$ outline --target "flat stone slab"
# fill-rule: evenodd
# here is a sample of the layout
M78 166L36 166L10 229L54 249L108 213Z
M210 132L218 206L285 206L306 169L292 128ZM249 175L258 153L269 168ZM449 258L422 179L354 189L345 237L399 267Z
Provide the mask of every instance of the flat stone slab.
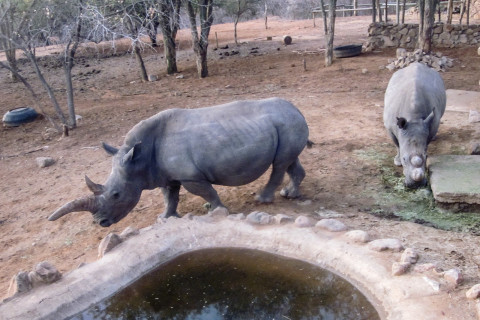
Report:
M449 111L464 112L468 113L472 110L480 111L480 92L474 91L457 90L451 89L446 89L446 110Z
M480 204L480 156L476 155L441 155L429 157L427 162L430 178L430 183L435 200L444 203L457 203Z

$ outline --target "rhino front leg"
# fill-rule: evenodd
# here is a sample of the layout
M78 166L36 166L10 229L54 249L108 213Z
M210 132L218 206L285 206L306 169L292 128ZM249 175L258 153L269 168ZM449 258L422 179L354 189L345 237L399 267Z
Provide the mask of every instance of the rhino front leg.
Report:
M209 182L204 181L200 182L194 182L188 181L190 182L182 182L182 184L185 188L185 189L191 193L199 196L206 200L211 205L210 210L211 211L218 207L225 207L221 201L216 191Z
M165 210L161 215L162 218L167 218L171 216L179 217L179 216L176 210L179 202L179 198L180 184L176 185L176 184L162 188L161 189L162 192L164 197L165 206Z
M280 195L286 198L296 198L300 196L299 187L305 176L305 172L303 168L300 163L298 157L295 162L288 167L287 172L290 178L290 183L280 191Z

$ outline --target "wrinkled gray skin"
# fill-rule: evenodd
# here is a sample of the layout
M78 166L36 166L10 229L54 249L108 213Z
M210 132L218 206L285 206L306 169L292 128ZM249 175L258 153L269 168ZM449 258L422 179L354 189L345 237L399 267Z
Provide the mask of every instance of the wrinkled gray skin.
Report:
M405 179L405 185L410 188L416 188L425 186L427 182L425 173L426 167L427 147L438 131L440 120L444 113L446 104L446 95L443 81L438 72L420 63L414 63L396 72L391 78L385 93L384 124L393 141L397 147L397 154L394 160L395 165L402 166Z
M272 173L266 186L256 198L263 203L273 202L275 189L282 183L285 172L290 176L290 183L280 191L282 196L294 198L299 196L299 186L305 175L298 157L308 142L308 129L305 119L298 109L289 102L278 98L273 98L257 101L240 101L212 107L196 109L172 109L161 112L137 124L127 135L123 145L119 149L103 144L104 149L110 154L114 155L111 175L104 185L95 184L86 176L86 182L93 195L69 202L50 216L48 220L55 220L69 212L78 211L89 211L93 213L94 220L102 226L107 227L125 217L137 204L144 189L161 188L165 202L164 217L177 216L180 186L210 203L212 210L218 207L224 207L212 185L238 186L252 182L262 175L272 164Z

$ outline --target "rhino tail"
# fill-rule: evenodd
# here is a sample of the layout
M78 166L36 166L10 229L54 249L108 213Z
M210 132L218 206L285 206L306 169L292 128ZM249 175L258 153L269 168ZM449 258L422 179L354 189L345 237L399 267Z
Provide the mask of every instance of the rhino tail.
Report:
M95 196L89 195L90 196L83 197L69 202L64 205L58 209L51 215L48 218L49 221L53 221L58 219L63 216L71 212L85 211L96 212L98 206L97 201Z
M315 143L310 140L307 140L307 145L306 145L309 149L313 147L314 144Z

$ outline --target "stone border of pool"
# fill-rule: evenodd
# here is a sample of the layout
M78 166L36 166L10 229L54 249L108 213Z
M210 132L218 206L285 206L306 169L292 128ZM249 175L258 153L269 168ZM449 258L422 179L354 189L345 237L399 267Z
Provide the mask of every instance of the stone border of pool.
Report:
M298 224L253 225L245 221L238 221L229 218L205 216L179 219L171 218L165 223L159 223L140 230L139 234L125 240L99 260L67 273L58 281L52 284L35 288L29 292L15 296L0 305L0 318L9 320L30 319L66 319L111 296L161 264L181 254L205 248L228 247L255 249L308 262L332 271L348 280L364 293L378 311L382 319L394 320L421 319L453 319L461 306L448 303L448 293L434 288L422 273L410 273L399 276L392 276L392 261L397 261L400 253L372 251L365 243L356 242L345 236L346 232L330 232L317 227L299 227Z

